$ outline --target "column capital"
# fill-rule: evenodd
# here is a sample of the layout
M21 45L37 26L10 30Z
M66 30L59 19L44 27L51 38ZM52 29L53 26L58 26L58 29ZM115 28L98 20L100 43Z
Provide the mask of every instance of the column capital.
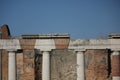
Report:
M23 51L22 49L6 49L6 51L11 52L18 52L19 53Z
M77 48L73 50L76 52L85 52L87 50L84 48Z
M120 50L113 50L112 55L120 55Z
M117 52L115 51L119 52L120 50L120 48L115 48L117 49L111 49L111 51L115 52L113 51Z
M51 49L47 50L39 50L43 52L49 52L53 50Z
M51 52L49 51L42 51L42 54Z
M6 49L6 51L11 52L16 52L18 50L16 49Z
M112 52L120 52L120 49L111 49Z
M35 49L40 49L42 51L51 51L52 49L56 49L54 40L52 39L39 39L41 40L36 40L35 47Z

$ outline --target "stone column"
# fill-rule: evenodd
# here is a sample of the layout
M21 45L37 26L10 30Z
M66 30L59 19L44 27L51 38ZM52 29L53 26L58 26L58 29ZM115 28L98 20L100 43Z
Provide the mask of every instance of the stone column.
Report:
M43 55L42 64L42 80L50 80L50 55L48 51L43 51Z
M84 52L82 51L76 51L77 55L77 80L85 80L85 65Z
M56 48L55 45L54 40L52 39L38 39L40 40L36 40L35 49L41 49L39 50L43 52L42 55L43 53L42 66L42 80L50 80L50 53L49 53L51 50Z
M15 51L7 51L9 52L8 55L9 55L8 58L8 80L16 80L16 56Z
M112 64L111 62L112 70L112 80L120 80L120 52L118 51L113 51L112 55L111 59L112 57L112 62L111 60Z

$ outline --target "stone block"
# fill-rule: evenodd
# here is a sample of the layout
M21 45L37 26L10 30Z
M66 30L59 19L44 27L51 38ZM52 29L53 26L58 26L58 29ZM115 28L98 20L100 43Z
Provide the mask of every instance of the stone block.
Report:
M67 49L69 44L69 39L54 39L55 43L56 49Z
M73 51L61 50L54 50L51 54L51 80L76 80L77 79L76 66L77 68L76 58L76 54L73 53Z
M32 39L31 40L27 39L20 39L20 45L22 49L30 50L31 48L31 50L35 48L35 44L36 40Z

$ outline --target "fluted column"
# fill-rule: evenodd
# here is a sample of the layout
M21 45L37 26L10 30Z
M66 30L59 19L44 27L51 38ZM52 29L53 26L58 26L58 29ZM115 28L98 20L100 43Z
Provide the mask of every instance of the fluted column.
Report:
M112 80L120 80L120 52L115 50L114 50L112 54L112 58L111 56L112 60L111 63L112 61L111 67L112 65Z
M8 59L8 80L16 80L16 56L15 51L9 51L8 56L9 54Z
M48 51L43 51L43 55L42 64L42 80L50 80L50 56Z
M85 62L84 55L84 51L78 50L76 51L77 55L77 80L85 80Z

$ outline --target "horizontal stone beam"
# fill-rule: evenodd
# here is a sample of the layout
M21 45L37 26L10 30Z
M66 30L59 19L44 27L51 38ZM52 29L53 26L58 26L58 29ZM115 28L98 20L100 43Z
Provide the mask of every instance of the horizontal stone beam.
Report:
M118 50L116 49L120 50L120 39L94 39L86 40L82 40L78 39L80 40L70 40L69 46L68 49L79 49L77 48L82 49L111 49L116 50L114 49Z
M120 50L120 39L96 39L84 40L78 39L80 40L70 40L69 46L68 49L109 49L116 50ZM19 39L1 39L0 42L0 49L5 49L12 50L21 49ZM57 48L55 47L55 43L53 39L36 39L35 49L39 49L48 51L52 49L53 49ZM25 45L26 46L31 46L29 45ZM24 47L24 43L23 45Z
M17 39L1 39L0 42L0 49L15 50L20 49L21 49L20 46L19 40Z

